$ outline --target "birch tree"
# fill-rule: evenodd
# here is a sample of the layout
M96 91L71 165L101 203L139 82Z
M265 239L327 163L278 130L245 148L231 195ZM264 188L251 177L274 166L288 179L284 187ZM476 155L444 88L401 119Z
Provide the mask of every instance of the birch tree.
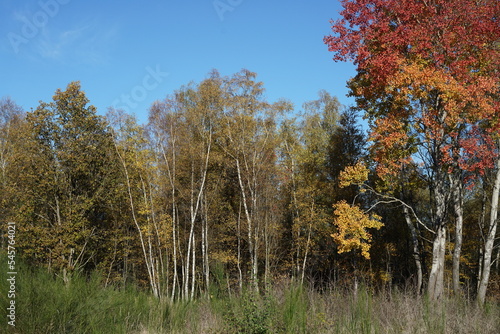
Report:
M16 152L20 145L20 136L25 127L25 114L21 107L16 104L11 98L8 97L0 99L0 193L3 194L0 200L0 207L4 208L0 214L0 220L7 223L15 214L12 200L14 199L12 186L15 179L15 168Z
M156 138L159 152L162 162L163 173L167 178L170 191L170 200L172 220L172 233L173 273L172 298L174 298L179 277L177 273L178 267L178 260L182 259L181 293L184 299L192 299L196 290L197 264L197 245L201 243L202 263L204 268L203 274L207 285L209 278L208 243L208 222L202 213L213 142L213 136L217 113L220 109L217 79L212 77L197 85L192 84L182 88L162 102L158 102L151 108L150 125ZM180 239L180 227L186 235L188 240ZM197 240L197 232L201 234Z

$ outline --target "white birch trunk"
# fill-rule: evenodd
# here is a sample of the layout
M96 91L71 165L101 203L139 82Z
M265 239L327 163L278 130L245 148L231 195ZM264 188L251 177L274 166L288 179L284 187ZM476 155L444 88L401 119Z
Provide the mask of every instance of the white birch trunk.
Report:
M404 215L408 227L410 231L412 246L412 251L415 264L417 273L417 279L416 290L419 295L422 289L423 280L422 265L420 257L420 253L419 246L417 230L413 224L409 211L407 206L403 206Z
M496 164L496 175L491 200L491 206L490 217L483 254L481 275L479 281L478 295L477 298L479 304L484 304L488 285L491 268L493 251L498 221L497 222L498 214L498 207L500 188L500 158L498 158Z
M251 277L251 281L254 288L256 289L257 283L257 276L256 278L257 271L255 262L254 251L254 242L252 218L250 214L247 202L246 190L243 184L241 169L240 162L238 158L236 158L236 165L237 169L238 181L240 186L240 190L242 195L242 199L245 215L247 222L247 229L249 248L249 253L252 264Z
M125 174L126 179L127 189L132 215L133 220L139 234L140 241L147 270L150 284L153 293L155 297L159 297L159 292L157 286L155 277L153 264L148 256L148 252L147 252L143 234L135 213L135 207L131 189L130 179L126 163L119 151L115 141L115 148L118 156L123 166Z
M441 298L444 292L444 271L446 244L446 228L444 224L440 224L442 225L437 228L435 237L433 243L432 263L431 272L429 278L428 294L431 300L437 300Z
M453 196L453 204L455 215L456 220L455 227L455 241L452 260L452 274L453 292L457 295L460 291L460 259L462 243L463 223L463 186L460 179L456 179L452 182L453 190L452 188Z
M239 292L242 293L243 289L243 278L241 266L241 202L240 202L238 215L237 226L237 241L238 245L237 254L237 264L239 275Z

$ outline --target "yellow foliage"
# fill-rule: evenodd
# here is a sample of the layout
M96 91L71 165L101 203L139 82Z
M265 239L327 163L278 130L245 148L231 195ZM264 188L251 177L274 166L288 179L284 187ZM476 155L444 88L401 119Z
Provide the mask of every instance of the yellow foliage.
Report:
M378 279L383 283L387 283L391 281L392 280L392 276L390 272L386 271L379 271Z
M370 228L379 229L383 226L380 216L373 214L370 215L364 212L357 206L352 206L343 200L334 205L334 213L336 216L334 223L337 228L337 233L331 234L331 236L339 246L338 252L341 253L347 252L358 248L364 258L369 259L370 257L369 251L372 238L371 234L366 230Z
M366 167L364 163L358 163L353 166L348 166L340 173L339 180L339 186L342 188L347 187L353 184L359 185L363 183L368 179L368 175L369 171L367 167Z

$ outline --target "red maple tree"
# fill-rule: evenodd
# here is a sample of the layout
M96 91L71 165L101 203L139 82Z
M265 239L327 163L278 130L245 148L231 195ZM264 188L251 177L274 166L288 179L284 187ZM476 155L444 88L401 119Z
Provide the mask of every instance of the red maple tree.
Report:
M332 21L332 35L325 37L324 41L333 53L335 61L352 61L357 67L357 76L349 81L350 92L356 99L357 107L366 111L371 125L371 149L378 166L378 174L382 177L399 173L404 165L410 162L417 151L422 158L419 162L430 172L435 206L432 211L434 236L432 266L428 292L432 298L438 298L443 292L444 258L447 218L445 213L451 186L460 184L463 180L448 183L449 177L463 178L464 173L456 173L461 170L480 173L486 168L492 167L499 148L483 143L492 143L499 130L500 60L500 0L342 0L343 9L340 20Z

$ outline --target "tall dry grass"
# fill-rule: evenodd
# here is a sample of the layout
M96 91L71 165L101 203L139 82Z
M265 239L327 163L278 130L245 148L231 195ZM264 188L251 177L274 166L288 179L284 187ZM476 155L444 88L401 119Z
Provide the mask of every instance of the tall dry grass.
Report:
M190 333L360 333L442 333L459 334L464 333L500 334L500 304L492 301L483 307L478 307L475 302L466 298L445 298L438 302L432 302L424 297L396 289L374 293L369 289L361 287L356 290L332 286L321 291L308 287L301 286L288 280L282 280L257 294L249 290L236 294L225 293L223 288L215 286L209 295L202 296L193 301L177 301L172 303L168 298L157 300L146 291L131 287L126 289L104 288L98 274L87 277L74 274L69 285L42 269L33 269L23 265L19 269L16 285L16 328L10 328L5 321L0 322L0 333L111 333ZM0 316L5 319L8 300L6 296L6 271L1 273ZM0 257L0 262L6 259Z

